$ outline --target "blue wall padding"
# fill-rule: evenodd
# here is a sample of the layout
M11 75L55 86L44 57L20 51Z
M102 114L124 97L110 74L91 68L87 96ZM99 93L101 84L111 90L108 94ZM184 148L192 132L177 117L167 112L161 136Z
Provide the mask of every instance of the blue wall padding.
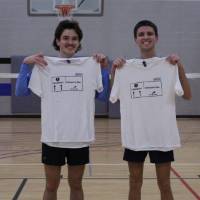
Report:
M11 84L9 83L0 83L0 96L11 96Z

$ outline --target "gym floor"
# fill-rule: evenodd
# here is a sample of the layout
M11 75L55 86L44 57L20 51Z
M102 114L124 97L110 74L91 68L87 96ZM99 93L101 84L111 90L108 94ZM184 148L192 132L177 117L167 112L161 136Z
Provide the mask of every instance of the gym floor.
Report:
M43 167L40 161L41 154L40 133L40 118L1 118L0 123L0 200L37 200L42 198L45 182ZM116 119L103 119L99 118L95 119L96 133L96 141L91 147L91 163L87 165L83 181L85 199L90 200L112 200L110 199L124 200L128 200L128 170L127 163L122 160L123 152L120 140L120 120ZM177 118L178 124L182 141L182 147L175 151L175 161L172 165L171 172L171 181L174 194L174 199L179 200L200 200L200 158L199 154L200 150L200 119L185 119ZM156 180L154 165L150 164L148 158L145 163L143 189L142 187L142 200L159 200L160 198ZM62 174L62 178L58 194L58 200L66 200L69 196L69 190L67 180L67 167L63 167Z

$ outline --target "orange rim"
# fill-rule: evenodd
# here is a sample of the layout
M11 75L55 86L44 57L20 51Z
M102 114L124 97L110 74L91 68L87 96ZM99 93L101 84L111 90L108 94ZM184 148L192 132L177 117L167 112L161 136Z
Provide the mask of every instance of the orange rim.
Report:
M66 4L62 5L56 5L55 7L58 11L60 16L69 16L73 8L75 8L75 6L70 4Z

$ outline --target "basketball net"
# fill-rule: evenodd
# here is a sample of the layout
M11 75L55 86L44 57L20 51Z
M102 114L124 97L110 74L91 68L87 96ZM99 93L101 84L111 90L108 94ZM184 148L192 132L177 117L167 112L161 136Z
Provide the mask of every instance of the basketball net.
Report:
M59 4L55 5L55 9L56 9L59 20L59 21L66 20L64 19L72 20L72 14L75 9L75 5L71 4L67 4L67 3L65 4Z

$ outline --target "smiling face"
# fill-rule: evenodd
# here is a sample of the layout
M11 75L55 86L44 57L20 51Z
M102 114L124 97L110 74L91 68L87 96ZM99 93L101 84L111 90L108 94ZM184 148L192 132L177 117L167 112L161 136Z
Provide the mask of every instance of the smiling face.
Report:
M158 40L158 38L154 30L151 26L143 26L139 27L136 34L135 41L139 48L140 48L141 54L142 54L144 58L145 57L147 56L144 56L148 54L148 58L149 56L151 57L155 56L155 46Z
M80 43L78 35L75 31L76 30L70 29L65 29L62 33L59 39L56 40L57 45L59 48L61 58L62 57L72 57L77 51L80 45Z

